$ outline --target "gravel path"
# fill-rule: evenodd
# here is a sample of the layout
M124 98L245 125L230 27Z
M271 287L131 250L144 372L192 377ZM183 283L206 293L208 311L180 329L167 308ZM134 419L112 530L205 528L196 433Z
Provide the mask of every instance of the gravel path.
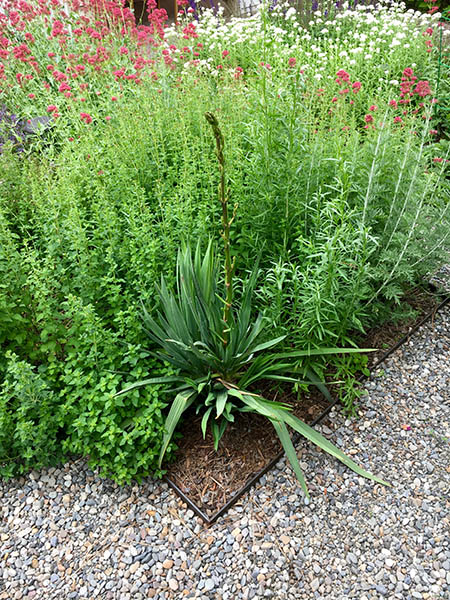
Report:
M0 599L100 599L122 600L195 598L228 600L258 598L345 600L397 599L401 600L450 598L450 305L431 324L424 327L371 377L359 419L344 420L340 414L333 414L334 430L322 428L326 435L366 467L394 484L390 490L360 478L326 455L305 444L298 448L311 493L311 502L306 502L285 459L219 522L207 530L162 482L147 481L144 485L122 488L98 478L81 460L0 485Z

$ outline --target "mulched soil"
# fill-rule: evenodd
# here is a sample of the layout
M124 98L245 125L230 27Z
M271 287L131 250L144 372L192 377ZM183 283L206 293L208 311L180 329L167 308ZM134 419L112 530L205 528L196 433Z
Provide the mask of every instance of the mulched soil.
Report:
M238 491L279 454L282 448L270 422L263 417L249 413L237 414L235 422L228 426L220 443L218 451L214 451L212 434L208 431L205 440L200 429L201 418L193 410L187 412L179 429L182 436L179 442L175 462L169 467L167 477L209 518L230 500ZM415 317L401 323L387 323L381 328L372 328L360 342L359 347L380 349L370 355L369 366L376 364L390 348L417 325L423 318L437 307L441 298L431 293L416 289L411 291L405 301L418 312ZM264 392L264 397L289 403L295 415L309 424L319 417L327 408L329 403L314 387L309 394L303 394L299 404L296 393L286 386L277 392L271 391L269 387Z

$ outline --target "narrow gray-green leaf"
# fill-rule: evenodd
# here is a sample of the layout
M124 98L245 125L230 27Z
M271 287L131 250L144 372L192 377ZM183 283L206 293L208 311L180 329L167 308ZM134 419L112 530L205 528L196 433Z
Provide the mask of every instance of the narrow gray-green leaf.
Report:
M115 396L119 396L135 389L145 386L155 384L171 383L176 382L183 381L183 378L179 376L167 376L165 377L151 378L139 381L124 389L116 393Z
M274 420L271 421L280 440L285 451L287 457L301 486L304 491L306 496L309 497L307 486L299 463L297 455L290 436L286 426L282 421Z
M201 424L201 428L203 436L204 440L206 435L206 430L209 417L213 407L210 407L204 414L202 418Z
M252 349L252 353L254 353L267 349L276 345L286 338L286 335L284 335L279 337L260 344L253 348Z
M307 425L293 415L287 412L285 415L285 422L316 445L331 455L335 457L359 475L377 482L390 487L390 484L379 478L371 474L362 468L317 431Z
M165 422L165 427L166 431L163 438L163 442L159 458L159 467L160 467L165 453L174 431L184 411L190 406L197 396L197 390L187 390L189 391L180 392L174 399L170 410Z
M226 404L228 397L228 391L224 389L224 391L221 391L217 394L216 407L217 414L216 419L220 417L222 414L226 405Z

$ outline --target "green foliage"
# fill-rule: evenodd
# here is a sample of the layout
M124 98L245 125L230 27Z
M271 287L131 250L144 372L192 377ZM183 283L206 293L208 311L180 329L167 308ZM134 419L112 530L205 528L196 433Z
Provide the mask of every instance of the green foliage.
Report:
M354 349L321 348L317 350L298 350L282 353L266 353L285 339L285 335L260 343L264 320L261 314L252 323L252 302L258 270L258 261L243 289L240 307L234 307L234 271L235 261L231 259L230 235L232 223L236 216L236 206L232 218L229 214L225 172L224 139L217 120L213 114L205 113L206 119L213 129L220 175L219 191L218 195L222 210L222 235L224 246L224 297L218 292L219 272L211 241L202 260L199 242L193 258L189 245L177 254L176 294L170 291L163 276L158 289L161 307L155 320L145 310L144 315L147 334L163 351L156 355L179 371L177 375L142 380L121 391L117 396L154 384L176 384L176 393L166 420L164 438L159 458L160 466L176 428L184 412L193 404L202 415L201 427L204 435L209 421L216 451L228 423L234 421L234 412L253 412L267 417L273 425L304 491L308 494L306 484L287 428L288 424L294 429L340 460L359 474L384 484L384 482L366 472L319 434L291 414L287 405L266 399L250 391L250 386L264 379L300 384L299 378L291 376L298 370L294 361L305 357L360 352ZM313 380L317 378L314 369L306 368L305 372L310 380L331 400L328 390L322 382Z
M47 383L29 363L19 360L17 356L8 352L5 357L7 361L4 381L0 388L0 474L4 477L16 476L30 469L55 464L62 456L60 444L58 437L61 430L62 420L61 402L57 395L49 388Z
M63 407L66 436L63 445L65 451L76 454L88 455L91 466L100 468L102 474L110 477L121 483L130 483L133 478L137 480L148 474L161 475L157 463L163 431L162 409L165 405L159 395L159 386L151 386L142 391L137 391L123 399L116 398L115 394L126 379L145 376L150 370L164 374L168 371L158 365L139 344L124 343L124 334L133 323L135 317L132 313L116 315L117 327L115 332L105 328L91 306L83 306L79 299L70 296L63 306L66 317L69 321L65 360L56 372L50 367L49 374L54 378L57 373L61 386L60 395L63 400Z
M355 416L358 405L358 401L364 392L356 378L356 374L360 373L366 376L370 376L370 371L367 366L368 360L367 355L362 354L340 355L335 362L336 371L335 378L339 382L335 388L335 392L343 406L346 413Z
M11 176L11 195L0 199L0 271L2 275L0 291L0 315L2 319L0 363L0 380L6 376L8 366L7 351L12 351L30 366L17 380L18 372L11 373L5 382L11 401L19 402L19 389L30 379L29 386L35 385L33 373L38 372L43 387L62 409L57 438L48 444L49 461L53 455L78 454L88 455L91 466L121 482L128 482L148 474L161 475L157 463L163 432L162 401L156 386L128 398L126 402L112 401L113 394L127 383L129 375L133 378L148 374L148 369L166 374L162 365L151 360L141 344L144 340L136 300L123 292L124 274L134 279L136 286L150 288L143 262L150 266L155 254L155 245L148 243L142 248L147 229L136 222L142 214L132 201L127 204L126 245L120 237L125 233L123 225L119 228L114 206L105 204L102 212L94 194L77 198L57 187L46 193L48 163L42 169L33 161L28 165L34 176L31 191L23 163L15 178L9 168L5 168L5 177ZM74 176L80 182L79 175L70 168L59 173L59 182L66 186L65 178ZM0 461L9 459L10 453L2 446ZM140 297L147 300L152 296L145 290ZM33 467L31 458L22 464ZM40 455L36 465L46 463ZM5 412L3 417L10 420L10 414Z

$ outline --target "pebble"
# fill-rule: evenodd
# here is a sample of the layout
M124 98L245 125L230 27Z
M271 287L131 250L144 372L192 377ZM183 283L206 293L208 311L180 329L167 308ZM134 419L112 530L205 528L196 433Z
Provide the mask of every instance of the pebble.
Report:
M174 578L170 578L168 583L171 590L175 591L178 590L179 586L179 585L178 581Z

